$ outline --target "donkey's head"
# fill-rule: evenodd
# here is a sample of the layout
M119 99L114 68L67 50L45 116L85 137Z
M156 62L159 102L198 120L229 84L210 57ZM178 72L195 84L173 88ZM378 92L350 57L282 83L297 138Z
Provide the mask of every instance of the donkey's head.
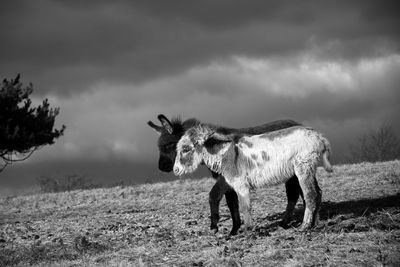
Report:
M218 172L221 166L223 156L227 150L229 144L232 143L232 139L229 137L216 132L214 129L204 125L196 125L186 131L179 141L176 148L177 152L174 165L174 171L175 175L181 175L194 172L203 161L204 161L211 170Z
M148 125L157 131L160 135L158 140L159 156L159 160L158 167L160 171L167 172L171 172L172 170L176 155L176 145L179 140L182 136L184 132L183 128L182 123L179 119L175 119L172 123L162 114L157 116L161 123L161 126L159 126L150 121L149 120Z

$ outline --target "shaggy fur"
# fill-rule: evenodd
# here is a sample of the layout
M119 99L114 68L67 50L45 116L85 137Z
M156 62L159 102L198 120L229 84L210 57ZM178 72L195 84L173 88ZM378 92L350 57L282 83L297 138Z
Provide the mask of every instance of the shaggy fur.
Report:
M321 192L315 177L317 167L321 160L326 171L332 172L332 168L329 161L329 157L331 149L329 141L320 133L312 129L301 126L296 126L260 135L241 135L239 139L231 135L223 135L210 126L200 124L193 127L186 132L177 144L177 155L174 166L174 173L178 175L194 172L202 161L213 171L224 176L227 182L236 192L242 201L246 227L252 226L250 207L249 188L254 188L274 185L286 182L295 175L298 177L300 186L304 193L305 207L305 212L301 229L305 230L314 226L318 217L318 213L321 202ZM209 143L210 138L215 140Z

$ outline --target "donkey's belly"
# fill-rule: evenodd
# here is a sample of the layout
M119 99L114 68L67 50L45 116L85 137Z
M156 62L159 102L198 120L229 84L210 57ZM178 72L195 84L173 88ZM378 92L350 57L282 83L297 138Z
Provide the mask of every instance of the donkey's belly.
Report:
M280 184L285 182L291 178L294 174L294 169L292 164L287 162L285 163L276 163L270 162L272 163L267 163L262 166L259 166L251 172L248 173L247 178L248 183L252 187L257 187L270 186Z

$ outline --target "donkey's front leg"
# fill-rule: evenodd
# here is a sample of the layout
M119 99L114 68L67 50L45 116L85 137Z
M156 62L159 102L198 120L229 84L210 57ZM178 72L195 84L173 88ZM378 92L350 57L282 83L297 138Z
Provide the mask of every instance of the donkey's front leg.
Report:
M214 176L214 172L212 177L217 178L217 180L215 184L211 190L209 194L209 201L211 216L211 224L210 228L214 233L218 232L218 223L220 218L219 213L219 208L220 202L228 187L223 176Z
M241 225L240 215L239 208L238 198L237 194L233 188L228 185L227 186L228 188L225 194L226 201L230 211L233 225L231 230L230 235L236 235Z
M250 199L249 188L246 186L242 184L233 184L232 186L236 192L239 198L240 202L240 207L243 213L245 229L252 229L253 225L253 223L251 213L251 204Z
M212 172L213 178L217 179L216 183L211 190L209 196L209 200L211 215L211 224L210 228L214 233L218 232L218 223L220 218L219 213L219 205L222 198L225 193L226 201L230 211L233 225L231 230L230 235L236 235L241 225L239 209L238 197L234 189L228 184L223 176Z

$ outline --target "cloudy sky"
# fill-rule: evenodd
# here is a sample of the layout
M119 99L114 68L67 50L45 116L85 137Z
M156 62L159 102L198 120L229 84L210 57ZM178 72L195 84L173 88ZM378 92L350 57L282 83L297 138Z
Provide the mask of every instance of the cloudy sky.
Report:
M64 123L67 127L65 134L55 145L46 147L36 153L27 161L10 166L1 174L0 185L13 186L30 184L39 176L61 176L74 173L85 175L96 181L136 181L166 179L171 177L157 171L158 151L156 145L158 134L145 124L161 113L169 117L179 115L183 118L195 117L203 121L233 127L245 127L285 118L296 120L324 132L332 142L335 162L345 158L349 146L361 134L385 123L391 124L400 133L400 94L400 22L397 1L265 1L237 1L217 0L188 1L180 0L158 1L149 0L133 1L2 0L0 4L0 78L13 78L20 72L24 84L32 82L34 86L33 101L39 104L44 97L61 110L56 122L58 128Z

